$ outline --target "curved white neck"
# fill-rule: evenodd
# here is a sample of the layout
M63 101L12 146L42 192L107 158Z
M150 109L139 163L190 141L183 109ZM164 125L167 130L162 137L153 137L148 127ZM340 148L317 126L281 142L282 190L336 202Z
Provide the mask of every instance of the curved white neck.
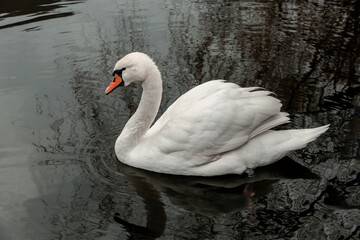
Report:
M161 103L162 89L162 84L161 75L157 67L156 67L148 71L147 78L143 81L142 86L143 90L140 102L138 107L136 111L126 124L122 132L118 138L115 145L115 151L117 156L126 157L126 154L130 152L141 140L144 136L150 127L156 116Z

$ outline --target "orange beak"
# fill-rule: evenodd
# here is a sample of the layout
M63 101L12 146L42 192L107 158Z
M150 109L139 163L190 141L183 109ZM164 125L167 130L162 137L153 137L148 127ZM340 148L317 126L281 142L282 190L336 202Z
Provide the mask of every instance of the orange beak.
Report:
M105 94L109 94L111 92L116 88L119 86L120 86L124 85L123 82L122 78L116 74L115 74L113 79L109 85L106 89L105 92Z

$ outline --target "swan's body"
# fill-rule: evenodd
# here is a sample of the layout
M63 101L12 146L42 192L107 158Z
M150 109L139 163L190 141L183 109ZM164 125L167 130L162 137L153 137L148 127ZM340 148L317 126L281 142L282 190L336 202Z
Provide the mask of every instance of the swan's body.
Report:
M119 160L128 165L139 168L162 173L182 175L212 176L230 174L241 174L248 168L253 168L266 165L275 162L292 151L306 146L309 142L314 140L328 129L328 125L311 129L272 131L271 128L289 122L288 113L280 112L281 104L279 100L270 96L270 92L256 87L248 88L242 88L235 84L219 80L209 81L192 89L177 99L158 120L150 129L150 127L156 116L161 101L162 89L162 82L160 73L154 62L147 55L140 53L130 53L117 63L114 71L115 75L113 83L108 87L106 93L111 92L122 81L126 85L134 81L142 81L143 91L138 109L125 126L115 145L115 151Z

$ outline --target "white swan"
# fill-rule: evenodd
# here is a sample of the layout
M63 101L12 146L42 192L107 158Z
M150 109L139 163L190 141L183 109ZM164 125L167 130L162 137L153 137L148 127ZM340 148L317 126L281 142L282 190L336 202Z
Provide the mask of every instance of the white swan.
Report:
M141 81L143 89L141 100L135 113L126 124L115 144L115 152L120 161L131 166L161 173L181 175L212 176L230 174L242 174L245 170L270 164L278 160L294 150L305 147L309 143L328 130L329 125L311 129L288 130L274 131L270 129L281 124L289 122L288 114L280 111L282 104L267 91L258 87L242 88L235 84L219 80L209 81L192 89L177 99L158 120L150 129L150 127L156 116L160 105L162 93L162 81L160 72L152 59L143 53L134 52L127 55L116 63L113 74L114 78L104 93L108 94L118 86L127 85L135 81Z

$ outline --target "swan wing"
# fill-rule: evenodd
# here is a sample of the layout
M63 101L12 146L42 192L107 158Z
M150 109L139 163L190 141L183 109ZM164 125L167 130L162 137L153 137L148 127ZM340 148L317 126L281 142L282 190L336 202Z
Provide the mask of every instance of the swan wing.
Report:
M186 158L192 158L199 155L205 161L200 164L216 160L217 155L236 149L247 143L249 139L277 125L287 122L288 119L286 113L280 113L281 104L279 100L270 96L270 92L256 87L246 88L242 88L235 84L226 82L222 80L216 80L205 83L194 88L183 95L171 105L165 113L159 119L148 132L144 139L149 150L155 148L150 151L158 151L164 154L174 154Z
M149 128L148 134L150 135L160 130L168 121L172 119L179 114L181 114L187 110L190 106L199 101L211 95L220 90L223 86L224 80L212 80L214 81L209 81L191 89L187 92L181 96L171 105L168 108L150 129Z

